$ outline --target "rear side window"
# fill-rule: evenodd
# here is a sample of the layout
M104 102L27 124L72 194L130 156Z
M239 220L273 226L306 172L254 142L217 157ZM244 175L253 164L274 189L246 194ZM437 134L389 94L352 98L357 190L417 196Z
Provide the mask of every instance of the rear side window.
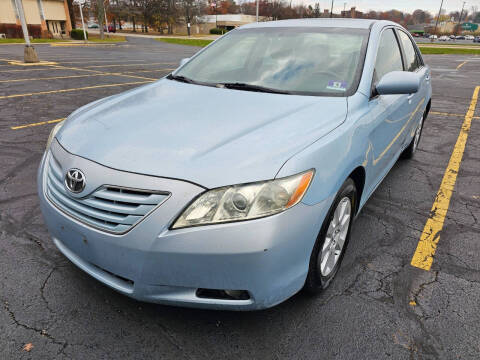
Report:
M403 71L402 55L395 35L393 29L387 29L382 33L378 50L375 65L375 70L374 79L373 83L375 84L386 74L393 71Z
M411 40L407 34L406 34L402 31L398 31L400 39L402 43L405 54L406 62L406 70L412 72L416 70L416 69L420 67L421 63L418 57Z

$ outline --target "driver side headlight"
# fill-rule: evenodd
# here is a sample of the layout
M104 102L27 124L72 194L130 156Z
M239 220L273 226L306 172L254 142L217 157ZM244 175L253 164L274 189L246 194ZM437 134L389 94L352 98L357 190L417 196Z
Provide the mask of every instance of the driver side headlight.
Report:
M306 172L283 178L272 180L240 185L229 186L210 190L201 195L186 208L173 224L172 229L211 224L254 219L279 213L297 204L302 199L310 184L314 174L313 169Z
M58 132L64 124L65 119L55 125L53 129L52 129L48 138L46 146L46 150L48 150L49 149L52 142Z

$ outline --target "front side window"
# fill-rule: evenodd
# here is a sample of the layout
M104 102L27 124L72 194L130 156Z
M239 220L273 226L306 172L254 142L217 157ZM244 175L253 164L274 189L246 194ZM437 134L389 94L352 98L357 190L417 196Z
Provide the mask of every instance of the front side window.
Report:
M377 84L380 79L385 75L390 72L395 71L403 71L403 65L401 52L395 35L393 29L387 29L382 33L377 54L375 65L374 80L373 84Z
M210 46L175 73L174 77L183 77L204 85L220 86L240 83L295 94L329 96L348 96L353 94L357 89L363 67L364 56L370 30L362 29L324 28L291 28L256 28L233 31Z
M405 54L406 62L406 70L411 72L416 70L420 65L420 63L416 52L414 48L411 40L407 34L402 31L398 31L400 39L402 43Z

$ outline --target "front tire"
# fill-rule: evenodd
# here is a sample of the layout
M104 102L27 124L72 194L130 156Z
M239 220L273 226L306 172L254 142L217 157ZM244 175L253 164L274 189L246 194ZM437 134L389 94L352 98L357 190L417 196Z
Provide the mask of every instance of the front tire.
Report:
M410 159L413 158L414 154L418 147L419 142L421 137L425 115L423 115L413 137L411 142L408 147L404 150L402 154L402 158L406 159Z
M339 268L342 261L350 238L351 228L357 204L357 190L354 181L349 177L344 183L340 189L325 219L317 239L311 255L308 275L305 284L305 291L312 293L318 293L327 288L335 276Z

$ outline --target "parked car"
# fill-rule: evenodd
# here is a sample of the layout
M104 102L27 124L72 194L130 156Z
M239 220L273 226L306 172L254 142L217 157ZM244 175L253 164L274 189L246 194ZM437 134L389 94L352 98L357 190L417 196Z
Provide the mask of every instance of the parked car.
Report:
M465 36L461 35L457 36L456 35L456 40L465 40Z
M112 25L109 25L108 28L108 32L110 32L115 33L116 31L116 27ZM105 26L104 28L104 32L107 32L107 28Z
M470 35L466 35L465 38L465 40L474 40L474 36Z
M475 36L473 40L474 43L480 43L480 36Z
M429 39L434 40L438 39L438 36L436 35L431 35L430 34Z
M455 35L451 35L448 37L452 40L454 40L456 38Z
M89 24L88 27L89 28L99 28L99 25L94 23L93 24Z
M77 266L116 291L142 301L188 306L238 310L262 309L276 305L301 290L317 293L328 287L338 270L351 236L352 222L399 157L411 158L417 149L431 102L430 71L413 39L403 27L389 21L336 19L302 19L248 24L230 32L182 63L173 73L155 82L83 106L52 129L38 173L38 193L45 222L58 249Z
M442 41L450 41L450 38L449 37L444 35L445 36L439 36L441 37L437 40Z

